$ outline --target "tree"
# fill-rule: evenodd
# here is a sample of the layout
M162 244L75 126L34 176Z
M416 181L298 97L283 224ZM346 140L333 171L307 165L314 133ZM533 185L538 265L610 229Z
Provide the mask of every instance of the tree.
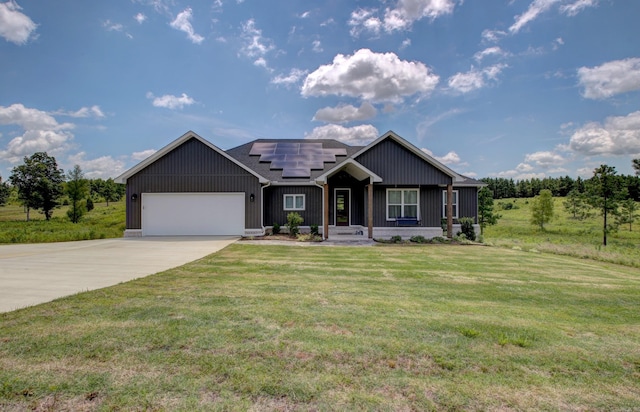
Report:
M616 217L616 222L618 225L629 224L629 231L632 231L632 225L640 216L636 212L640 209L637 203L632 199L627 199L621 203L621 209L620 213Z
M117 185L112 178L108 178L103 184L101 194L104 198L108 207L110 201L117 201L120 197L118 191Z
M86 201L83 202L88 193L88 184L79 165L75 165L73 170L68 173L68 178L66 188L66 192L69 198L70 204L67 214L70 220L74 223L78 223L80 219L84 214L86 210Z
M55 158L49 155L45 152L38 152L29 157L24 157L24 164L14 167L10 179L11 183L17 188L18 194L18 198L26 208L28 222L30 209L40 209L45 216L45 220L50 220L54 208L58 206L58 200L63 192L63 188L64 174L63 170L58 168Z
M639 176L640 176L640 158L636 159L633 159L632 161L632 165L635 171L635 174Z
M534 198L531 204L531 224L539 225L542 230L544 230L544 224L549 222L552 220L554 213L554 202L551 191L547 189L544 189L540 191L539 195Z
M488 225L492 225L496 224L501 215L493 212L494 199L493 198L492 191L487 187L483 187L478 193L478 222L480 226L480 233L483 234L484 228Z
M587 201L586 195L579 193L576 189L572 189L568 194L565 201L563 203L564 208L568 213L572 215L573 219L584 220L591 216L589 212L590 207Z
M594 208L598 209L603 218L603 245L607 246L607 234L613 230L615 226L608 223L608 216L617 212L619 200L624 194L620 187L620 180L617 179L615 167L606 165L602 165L595 169L593 177L588 182L588 190L589 196L588 201Z
M2 179L0 175L0 206L4 206L6 204L7 200L9 197L11 188L9 186L7 182L2 182Z

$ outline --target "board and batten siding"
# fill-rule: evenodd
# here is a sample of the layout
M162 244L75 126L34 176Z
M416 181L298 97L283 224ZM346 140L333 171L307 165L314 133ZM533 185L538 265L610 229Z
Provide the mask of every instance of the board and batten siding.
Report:
M478 195L477 197L478 188L474 187L466 187L458 188L454 186L454 190L458 190L458 198L459 206L458 216L459 218L466 217L470 217L474 218L474 222L478 223L477 217L478 203Z
M261 214L260 210L261 200L261 187L258 178L198 140L193 138L185 142L134 175L127 179L127 203L126 221L127 229L141 229L141 193L174 193L241 192L245 193L245 229L256 229L261 228ZM139 197L135 202L130 199L133 193ZM250 201L250 194L254 194L254 202Z
M322 225L322 206L323 194L322 189L316 186L270 186L265 189L264 193L265 209L264 226L272 226L274 222L284 227L287 222L287 215L292 212L297 212L304 220L301 226L308 226L313 224ZM284 210L284 194L293 195L305 195L305 210Z
M384 185L445 185L451 182L451 177L449 176L392 139L386 139L359 156L355 160L378 175L383 177Z
M441 215L442 211L441 196L441 187L420 187L420 227L441 227ZM401 186L374 186L373 227L392 227L396 226L395 221L386 221L387 209L387 204L386 197L388 188L392 188L403 189L401 188L414 189L418 186Z

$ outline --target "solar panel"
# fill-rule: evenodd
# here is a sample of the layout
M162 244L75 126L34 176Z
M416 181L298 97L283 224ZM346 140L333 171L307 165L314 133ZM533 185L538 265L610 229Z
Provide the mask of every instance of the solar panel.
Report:
M324 169L324 163L331 163L336 162L336 156L347 156L346 148L324 148L321 142L305 142L301 143L291 142L255 142L252 147L249 154L251 155L260 156L259 162L270 162L270 169L275 170L282 169L282 177L296 178L297 177L310 177L311 170L320 170Z

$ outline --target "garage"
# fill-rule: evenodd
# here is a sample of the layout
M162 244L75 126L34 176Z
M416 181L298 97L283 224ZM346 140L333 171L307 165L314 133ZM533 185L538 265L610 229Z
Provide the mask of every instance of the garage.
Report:
M214 235L243 235L245 227L245 193L142 193L142 236L149 236Z

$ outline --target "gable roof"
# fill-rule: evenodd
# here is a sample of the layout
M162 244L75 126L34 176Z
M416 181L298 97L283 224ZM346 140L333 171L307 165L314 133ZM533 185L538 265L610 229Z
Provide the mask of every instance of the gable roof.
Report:
M464 182L467 178L457 173L426 153L392 131L390 130L357 152L352 156L354 159L361 155L385 140L390 139L396 142L434 167L452 178L454 184Z
M130 169L126 171L115 179L115 182L120 183L126 183L127 179L131 177L153 163L192 138L199 141L221 155L256 177L262 183L268 183L268 180L231 156L194 132L189 130L188 132L159 150Z

